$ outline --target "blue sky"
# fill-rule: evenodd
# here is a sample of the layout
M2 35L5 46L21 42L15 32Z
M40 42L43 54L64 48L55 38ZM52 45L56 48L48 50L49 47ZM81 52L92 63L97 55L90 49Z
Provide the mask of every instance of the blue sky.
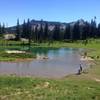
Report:
M11 26L16 25L16 21L18 17L20 19L20 23L22 23L24 19L29 19L27 18L39 20L42 19L50 21L56 21L65 22L69 22L77 20L82 18L88 21L89 21L96 16L97 18L97 22L100 22L100 0L0 0L0 21L1 23L5 22L7 24L8 22L8 26Z

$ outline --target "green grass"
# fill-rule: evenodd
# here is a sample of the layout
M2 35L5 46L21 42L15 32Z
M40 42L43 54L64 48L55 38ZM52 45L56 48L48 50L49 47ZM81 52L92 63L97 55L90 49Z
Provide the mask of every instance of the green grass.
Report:
M0 61L15 61L19 59L25 59L32 58L36 58L34 57L36 56L31 53L23 53L19 54L13 53L9 54L5 52L0 52Z
M91 80L85 79L84 79L78 78L80 79L73 77L75 78L68 78L59 80L47 79L32 78L28 78L12 77L0 77L0 100L23 100L21 99L28 100L100 100L100 83ZM47 81L49 84L50 85L46 86L45 85Z
M31 46L34 47L52 47L56 48L61 47L80 48L85 48L88 54L88 56L94 57L95 60L91 68L87 69L85 73L83 73L80 75L73 75L67 76L61 79L45 79L41 78L25 77L7 76L0 76L0 100L23 100L21 99L28 100L100 100L100 63L100 59L98 59L97 61L96 56L100 56L100 40L90 40L88 44L86 46L79 41L77 42L72 43L58 42L53 43L49 45L48 46L48 43L36 44ZM45 86L48 81L49 85Z

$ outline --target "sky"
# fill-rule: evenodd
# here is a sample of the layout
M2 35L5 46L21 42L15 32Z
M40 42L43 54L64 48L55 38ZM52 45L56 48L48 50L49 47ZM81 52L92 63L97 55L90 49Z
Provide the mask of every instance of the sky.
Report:
M6 25L7 26L11 26L16 25L16 21L19 17L20 23L23 23L24 18L26 21L28 18L37 20L41 20L42 19L48 21L55 21L66 22L70 22L75 21L82 18L83 19L89 21L96 16L97 18L96 20L98 24L100 21L100 0L0 0L0 22L3 23L3 21Z

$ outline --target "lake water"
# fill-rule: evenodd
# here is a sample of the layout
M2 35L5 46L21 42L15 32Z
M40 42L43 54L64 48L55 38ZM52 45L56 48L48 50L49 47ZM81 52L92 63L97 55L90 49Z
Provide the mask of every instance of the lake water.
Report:
M32 49L31 49L33 53L39 56L45 56L49 58L47 59L34 59L33 61L19 62L12 62L14 63L6 62L0 62L0 74L5 75L5 74L7 75L14 74L20 76L32 76L39 77L56 78L61 78L65 76L70 74L74 74L77 73L80 66L80 62L82 64L83 68L86 68L86 62L84 62L80 61L80 56L81 58L80 54L83 50L84 49L79 49L63 48L56 49L50 48L34 48Z

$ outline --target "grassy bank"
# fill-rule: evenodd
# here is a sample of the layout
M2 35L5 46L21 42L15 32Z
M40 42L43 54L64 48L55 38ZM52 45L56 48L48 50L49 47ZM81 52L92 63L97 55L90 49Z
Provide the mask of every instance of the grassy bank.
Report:
M19 60L24 60L36 58L36 56L30 53L18 53L20 54L16 53L9 53L11 54L4 52L0 52L0 61L19 61L17 60L21 61Z
M28 100L100 100L100 82L96 81L94 78L98 76L99 78L100 72L99 73L97 71L96 73L92 72L93 68L90 72L91 74L93 73L95 77L90 76L90 74L83 74L80 76L70 76L66 78L58 80L48 79L32 78L28 78L12 77L0 77L0 100L23 100L21 99ZM97 72L98 74L97 76L95 76L95 75Z
M96 57L99 56L100 56L100 44L99 40L93 40L95 41L90 41L90 43L86 45L83 44L79 42L75 43L55 42L57 43L47 44L49 43L38 44L39 47L63 47L80 48L86 48L87 50L88 56L94 57L95 61L94 61L92 66L83 73L80 75L74 75L68 76L62 79L45 79L29 77L25 77L7 76L0 76L0 100L23 100L21 99L28 100L100 100L100 65L99 58L97 61Z

